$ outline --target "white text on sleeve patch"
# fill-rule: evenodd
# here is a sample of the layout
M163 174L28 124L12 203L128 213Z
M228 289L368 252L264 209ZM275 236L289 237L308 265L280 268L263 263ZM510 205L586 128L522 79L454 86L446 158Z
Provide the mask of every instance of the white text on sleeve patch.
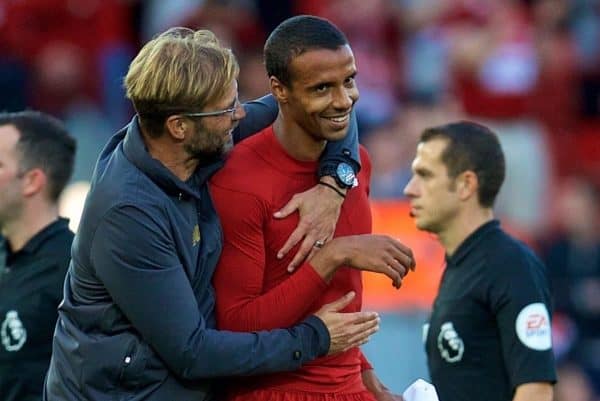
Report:
M551 328L549 314L546 306L542 303L533 303L524 307L517 316L515 325L517 336L523 344L529 348L540 351L544 351L551 348Z

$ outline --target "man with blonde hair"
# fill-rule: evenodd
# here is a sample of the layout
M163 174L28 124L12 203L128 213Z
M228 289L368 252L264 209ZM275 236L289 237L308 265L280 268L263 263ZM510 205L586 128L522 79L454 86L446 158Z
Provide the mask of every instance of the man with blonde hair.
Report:
M221 47L211 32L176 28L167 31L146 44L132 62L124 85L138 115L111 139L99 157L73 249L53 344L53 353L44 393L44 400L208 400L213 398L210 377L255 374L296 369L319 356L336 353L364 343L378 328L378 315L369 312L339 313L352 300L352 293L326 305L294 327L253 333L235 333L215 330L214 295L211 280L222 246L222 231L208 191L207 179L223 165L223 155L234 141L269 124L277 114L275 102L268 99L242 107L238 100L237 82L238 66L231 50ZM288 209L312 210L307 221L321 221L319 227L301 222L295 234L311 247L315 237L321 241L331 237L343 198L336 193L347 188L330 188L322 185L295 197ZM329 150L334 152L333 162L345 159L344 153L357 153L355 129L353 137ZM259 116L238 127L246 114Z

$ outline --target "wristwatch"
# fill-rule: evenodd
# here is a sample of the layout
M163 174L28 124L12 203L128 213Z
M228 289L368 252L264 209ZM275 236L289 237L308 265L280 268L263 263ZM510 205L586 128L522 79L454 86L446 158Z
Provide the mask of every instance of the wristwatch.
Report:
M349 189L353 187L355 182L356 178L354 171L351 165L345 162L341 162L335 167L323 168L320 172L320 176L331 176L335 179L336 183L340 188L345 189Z

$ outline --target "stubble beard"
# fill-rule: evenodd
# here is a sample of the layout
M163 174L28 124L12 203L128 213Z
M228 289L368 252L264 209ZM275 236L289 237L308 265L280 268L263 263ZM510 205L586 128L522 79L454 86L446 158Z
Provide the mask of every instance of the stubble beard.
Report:
M187 151L191 158L196 160L200 166L207 166L223 159L226 154L230 151L233 146L233 140L230 134L227 140L223 142L219 139L219 144L216 139L221 137L216 134L205 131L198 131L196 139L197 139L194 143L185 145L185 150ZM203 142L203 138L207 139L212 137L215 138L214 141L206 141L207 143Z

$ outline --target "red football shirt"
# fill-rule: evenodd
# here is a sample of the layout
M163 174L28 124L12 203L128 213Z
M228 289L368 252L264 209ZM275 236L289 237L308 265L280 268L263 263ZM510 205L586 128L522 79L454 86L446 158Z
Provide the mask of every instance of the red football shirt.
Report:
M298 161L287 154L270 128L236 145L223 169L212 178L210 187L214 203L220 217L224 233L224 248L214 279L218 328L236 331L258 331L292 326L327 303L332 302L352 290L358 294L345 311L352 312L361 310L362 281L360 271L347 267L339 268L329 283L325 282L307 261L291 275L286 269L299 245L280 260L275 256L298 224L298 213L284 219L274 219L273 214L289 201L293 195L309 189L317 183L317 162ZM356 393L364 390L361 377L361 368L370 368L356 347L344 353L317 359L297 371L274 374L240 380L240 388L249 393L254 388L314 392ZM362 146L360 152L362 168L358 176L358 186L349 190L340 214L335 236L371 233L371 215L368 197L371 164L366 150Z

